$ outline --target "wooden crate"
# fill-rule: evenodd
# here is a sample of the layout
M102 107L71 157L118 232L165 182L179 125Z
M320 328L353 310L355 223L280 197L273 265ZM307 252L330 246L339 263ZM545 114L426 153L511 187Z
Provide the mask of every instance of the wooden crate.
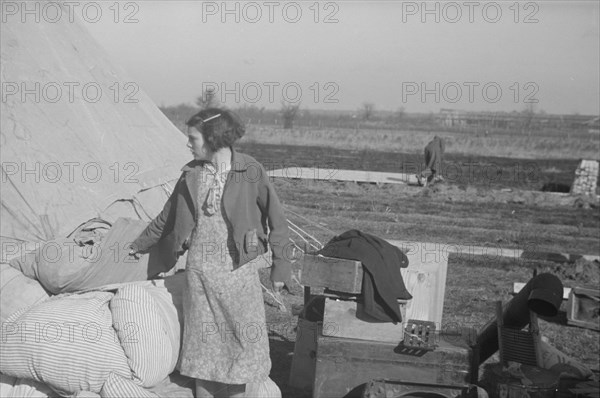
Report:
M440 338L436 350L424 352L420 356L401 354L398 345L393 343L371 342L342 338L319 336L317 340L317 354L313 398L346 397L359 397L369 381L376 379L405 380L416 383L443 385L465 386L475 379L472 363L474 356L472 349L465 345L459 345L458 340Z
M382 322L371 317L365 313L363 304L355 301L339 300L327 298L325 302L325 307L323 323L323 335L327 336L349 338L364 340L394 343L398 343L403 340L404 332L404 323L400 323ZM406 301L399 303L402 317L404 322L406 319Z
M328 257L311 254L304 254L302 258L302 269L300 279L301 284L313 288L328 288L336 291L355 294L361 293L363 272L362 263L358 261Z
M594 289L575 287L570 291L567 309L567 324L600 331L600 289Z

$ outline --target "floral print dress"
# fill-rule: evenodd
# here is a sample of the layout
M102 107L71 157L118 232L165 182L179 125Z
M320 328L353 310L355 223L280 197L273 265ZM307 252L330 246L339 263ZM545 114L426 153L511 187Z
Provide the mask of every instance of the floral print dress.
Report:
M179 368L181 374L194 378L230 384L241 384L264 381L268 377L271 365L263 299L257 267L261 257L234 270L233 266L240 258L234 242L231 223L227 218L224 210L222 197L226 173L220 178L212 164L206 163L199 174L196 226L191 237L186 268L186 288L183 301L184 328Z

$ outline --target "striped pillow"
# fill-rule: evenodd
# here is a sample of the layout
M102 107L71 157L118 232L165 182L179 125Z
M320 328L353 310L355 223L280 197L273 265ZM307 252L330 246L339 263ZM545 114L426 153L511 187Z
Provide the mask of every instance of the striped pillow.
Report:
M0 397L5 398L47 398L57 396L48 386L33 380L23 379L19 379L6 375L0 374Z
M158 313L163 321L162 324L166 330L170 345L172 350L171 355L173 368L168 370L170 374L173 371L179 356L181 336L182 332L179 320L179 315L177 309L173 303L173 298L171 294L164 286L156 285L142 287L152 296L156 303L155 311Z
M156 394L141 387L133 382L132 380L124 378L117 374L111 373L106 381L100 394L101 398L121 398L125 397L138 398L160 398Z
M110 302L110 307L113 317L114 325L118 338L125 353L135 383L144 387L153 387L159 383L172 372L177 360L177 350L172 346L170 326L167 321L161 315L158 309L158 303L144 287L134 284L130 284L120 288Z
M13 314L2 326L2 343L0 347L0 372L11 376L32 379L48 385L63 396L76 393L80 390L99 392L111 372L117 373L125 377L131 377L131 371L112 325L112 318L108 303L114 294L108 292L88 292L90 293L54 296L43 302Z

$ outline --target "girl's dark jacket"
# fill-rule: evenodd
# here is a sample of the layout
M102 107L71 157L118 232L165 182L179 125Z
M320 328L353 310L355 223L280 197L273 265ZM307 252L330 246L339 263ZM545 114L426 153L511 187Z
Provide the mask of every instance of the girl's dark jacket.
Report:
M232 165L225 184L223 195L225 214L232 225L234 238L239 255L239 263L233 266L238 268L260 255L267 252L267 241L271 248L273 263L271 274L271 281L283 282L290 286L291 272L292 244L289 239L289 232L286 218L279 200L264 168L253 157L237 152L232 147ZM162 261L166 269L171 269L176 263L179 256L187 250L187 242L195 225L196 208L203 205L197 203L198 175L203 162L194 160L183 167L183 172L162 211L147 227L133 243L133 247L139 252L144 253L156 245ZM247 234L255 228L258 238L258 249L247 246Z

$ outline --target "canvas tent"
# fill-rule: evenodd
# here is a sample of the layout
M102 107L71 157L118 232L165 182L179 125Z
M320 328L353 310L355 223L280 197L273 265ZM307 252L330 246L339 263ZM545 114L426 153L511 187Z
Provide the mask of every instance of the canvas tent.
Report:
M42 271L51 261L43 256L35 256L36 275L27 275L12 265L24 257L20 255L53 238L64 238L85 221L98 217L113 224L111 229L103 235L100 246L112 248L109 242L123 243L118 226L125 221L140 224L135 219L149 221L161 210L181 172L181 166L191 160L185 137L160 111L132 78L108 60L106 52L95 42L81 22L71 22L68 17L56 21L36 20L30 15L23 23L20 14L8 15L2 1L0 74L2 86L0 145L2 165L0 203L2 257L0 261L0 314L4 326L23 325L64 325L87 326L98 326L98 339L88 339L86 333L58 334L59 338L21 339L22 335L7 333L16 338L0 345L0 396L64 396L131 397L192 397L193 380L172 374L179 351L184 274L152 281L124 278L104 267L122 265L106 250L97 263L79 255L76 261L62 261L51 275L66 279L98 269L119 282L100 286L96 280L82 291L69 287L68 294L50 297L42 287ZM251 396L282 397L271 379L258 383L249 383L248 391ZM27 7L31 10L44 4L65 7L65 2L5 2L13 7ZM141 261L123 274L129 277L144 273L150 262ZM128 326L138 327L133 342Z
M46 241L67 236L80 224L97 217L112 223L114 228L103 235L101 243L107 243L120 217L149 221L163 206L183 164L191 159L184 135L172 125L131 77L108 60L107 53L94 41L82 23L64 18L54 22L30 17L23 23L20 15L6 15L4 2L0 35L2 100L0 104L1 185L0 208L2 254L0 272L0 317L7 328L22 321L20 317L38 313L44 318L31 323L48 325L63 317L71 321L81 314L88 314L89 320L73 323L102 325L105 337L117 332L116 324L141 324L155 316L143 311L130 311L120 323L117 313L108 305L116 291L97 291L48 299L50 277L61 279L54 287L79 290L62 283L82 281L79 285L97 287L101 281L86 278L101 273L118 281L129 282L133 274L145 277L147 262L126 269L128 278L107 268L113 258L107 251L95 261L83 256L84 248L55 262L47 256L23 256ZM127 361L121 337L85 343L86 339L59 339L48 345L46 339L5 341L0 347L0 397L57 396L52 389L62 396L83 391L88 396L145 396L145 383L172 388L168 380L157 384L157 380L132 383L138 366ZM164 308L156 324L147 326L144 339L150 336L168 337L155 344L143 345L139 363L171 363L151 371L160 380L172 371L179 347L178 308L168 293L162 302L145 296L139 302L149 308ZM171 347L171 354L153 358L151 346ZM125 383L124 389L141 388L134 394L105 392ZM30 9L46 2L9 2ZM26 273L17 260L35 259ZM165 324L172 332L167 336L156 332ZM171 396L190 396L177 389ZM142 320L132 320L135 313L143 314ZM119 244L128 243L118 239L119 235L112 235ZM104 361L98 361L98 353L104 356ZM99 306L88 307L95 301ZM117 86L121 94L115 96Z
M160 210L169 194L169 183L179 176L181 166L191 159L185 137L160 111L135 80L122 69L109 61L107 54L91 36L80 21L70 22L66 11L59 21L34 20L31 16L23 23L20 15L3 15L1 26L1 64L2 100L0 104L1 126L1 237L3 262L24 248L26 242L37 242L66 235L83 222L99 215L110 221L120 216L149 220Z

